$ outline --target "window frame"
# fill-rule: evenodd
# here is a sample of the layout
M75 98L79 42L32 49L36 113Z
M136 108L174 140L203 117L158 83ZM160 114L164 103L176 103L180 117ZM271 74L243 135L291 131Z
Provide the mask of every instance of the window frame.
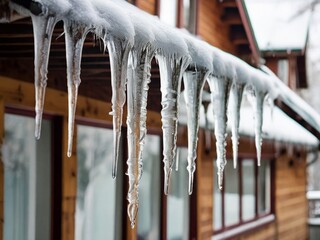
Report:
M50 240L61 239L61 235L62 227L61 223L62 213L62 155L62 146L61 142L62 136L62 119L61 117L44 112L42 118L50 121L51 125L50 166L51 170L50 185L51 190L50 193L51 198L50 207ZM35 113L32 110L21 108L4 105L4 109L2 117L4 121L4 114L11 114L19 116L34 118ZM3 193L3 199L4 197L4 191ZM3 174L4 177L4 171Z
M259 201L258 195L259 171L259 167L257 164L257 157L248 156L246 157L239 157L237 167L239 195L239 221L235 224L230 225L226 227L225 220L225 181L223 181L223 188L221 191L221 210L222 208L221 215L221 226L218 230L213 228L213 235L217 235L243 226L247 224L254 223L254 222L267 217L275 215L275 203L274 199L275 193L275 182L274 173L275 175L274 163L275 159L273 158L262 157L262 161L268 161L270 164L270 197L270 208L268 212L263 213L259 213L258 201ZM243 188L243 180L242 161L249 160L253 161L254 165L254 181L255 205L254 207L255 213L254 217L248 220L243 220L243 208L242 204ZM232 164L232 160L228 159L228 164ZM224 174L224 179L226 177Z
M122 171L123 173L120 177L120 174L117 175L117 179L120 178L122 179L119 182L119 186L116 187L116 201L118 198L121 202L119 205L121 211L120 216L121 214L121 220L114 219L116 223L116 231L120 231L122 239L127 239L128 234L127 229L128 229L127 224L127 217L126 212L127 214L126 207L127 207L126 200L126 195L127 191L126 180L124 172L126 164L125 160L127 156L126 135L126 128L122 127L122 133L120 139L120 148L122 148L122 159L119 159L119 161L122 161ZM113 123L106 120L101 120L76 116L75 123L74 122L75 127L74 131L75 131L74 139L76 142L77 132L78 132L77 127L79 125L98 128L107 129L112 131L113 127ZM74 215L74 227L73 231L75 237L76 227L76 215ZM75 143L73 147L75 151L77 148L76 144ZM76 160L78 165L78 156L76 153ZM121 225L117 227L117 223L121 223ZM77 197L77 187L75 190ZM119 195L118 191L122 191ZM77 177L79 175L76 173ZM75 205L76 207L76 200Z

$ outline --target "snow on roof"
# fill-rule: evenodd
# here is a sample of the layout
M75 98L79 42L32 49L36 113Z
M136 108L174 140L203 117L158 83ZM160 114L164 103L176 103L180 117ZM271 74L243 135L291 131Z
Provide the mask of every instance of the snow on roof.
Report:
M311 0L302 1L300 0L284 0L280 1L276 0L245 0L246 5L254 32L259 48L261 51L284 50L288 51L293 50L301 50L305 48L307 38L309 21L311 16L311 11L308 10L298 15L299 10L304 9Z
M281 109L276 106L271 106L265 101L263 115L263 138L280 142L298 144L308 145L312 147L317 147L319 143L318 139L312 134L295 121L285 114ZM254 123L254 115L252 110L252 106L244 96L240 110L240 119L239 132L240 136L255 137L255 132L253 127ZM212 114L213 110L212 104L209 104L208 109L206 114L204 107L201 107L200 126L214 131L214 118ZM187 124L187 115L184 97L182 93L180 100L179 122L182 126ZM203 97L203 101L210 102L208 92L204 92ZM230 135L231 130L230 121L228 124L228 131ZM209 122L209 123L206 127L206 115Z

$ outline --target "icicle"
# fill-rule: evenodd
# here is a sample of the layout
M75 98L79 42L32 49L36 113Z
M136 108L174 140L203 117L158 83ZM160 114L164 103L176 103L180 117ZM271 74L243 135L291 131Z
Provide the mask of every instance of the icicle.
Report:
M175 171L179 171L179 167L180 155L180 151L181 150L177 149L177 153L175 159L176 159L175 162Z
M90 29L88 27L71 21L65 21L64 24L65 37L66 47L67 71L68 100L68 150L67 154L70 158L72 151L72 144L73 138L74 126L76 107L78 92L78 88L80 84L81 80L80 78L82 50L86 35Z
M261 160L261 155L262 135L263 114L263 110L264 100L266 96L266 93L264 92L259 91L255 90L251 90L249 89L248 99L251 104L253 108L253 112L255 121L255 143L257 155L257 162L258 166L260 166Z
M142 154L146 132L146 112L148 88L148 84L150 80L151 61L153 56L153 53L147 46L141 50L134 49L130 51L129 60L127 94L127 106L128 112L127 119L128 133L127 131L128 145L128 158L127 163L128 167L129 187L127 199L128 199L128 213L132 228L134 228L139 205L139 198L138 194L139 188L139 183L142 173Z
M35 121L35 136L38 140L40 138L42 117L44 105L45 94L47 83L47 77L49 56L50 50L51 40L53 32L57 19L54 15L36 16L32 15L32 21L34 36L34 50L35 56L34 63L35 67L34 71L35 75L35 110L36 114Z
M178 124L178 100L180 95L182 74L188 66L189 60L188 58L173 59L167 57L157 56L157 60L159 64L160 73L161 79L161 86L162 100L161 98L162 109L161 113L162 119L163 140L164 170L164 192L167 196L170 183L170 178L173 166L176 153L177 128Z
M107 43L109 54L111 70L112 99L112 105L113 125L113 130L114 140L113 138L114 145L113 150L114 152L113 157L112 173L112 177L115 178L117 173L117 164L119 160L121 130L123 111L123 107L125 103L126 97L125 93L125 89L127 74L127 68L129 52L131 48L130 44L128 42L124 42L117 39L108 39Z
M263 105L265 94L257 94L256 99L256 104L254 112L255 118L255 142L257 154L258 166L260 166L261 160L261 154L262 136L262 132L263 114Z
M228 100L229 96L230 84L229 80L222 78L218 78L210 76L208 80L211 92L211 99L213 107L215 124L216 149L217 155L218 180L219 188L222 189L223 183L223 174L224 168L226 164L226 138L227 134L226 130L227 120L227 110Z
M273 121L274 109L275 105L274 103L274 99L271 98L269 94L268 93L266 97L267 101L267 102L270 108L270 115L271 121Z
M197 147L199 123L200 112L201 98L203 88L205 81L208 76L208 71L201 71L195 72L185 72L183 76L184 83L185 89L185 99L187 108L188 128L188 164L187 169L189 173L189 186L188 188L189 194L192 194L193 188L194 173L196 168L195 162L197 153L196 154Z
M232 97L230 98L231 104L231 126L232 136L233 156L233 160L234 168L238 167L237 166L238 156L238 146L239 132L240 114L240 110L244 86L243 84L239 84L235 82L232 84L231 91L231 95Z

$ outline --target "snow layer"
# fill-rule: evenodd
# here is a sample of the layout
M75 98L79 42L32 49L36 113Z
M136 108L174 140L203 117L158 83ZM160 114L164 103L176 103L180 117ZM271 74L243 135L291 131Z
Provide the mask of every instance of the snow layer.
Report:
M272 140L279 142L306 145L312 147L317 147L319 142L317 138L307 130L288 116L279 108L275 106L270 106L268 102L264 102L262 137L265 139ZM241 120L239 124L239 133L240 137L255 137L255 130L252 126L254 125L254 114L249 102L246 98L243 98L239 114ZM205 113L203 107L200 112L200 127L210 130L214 130L214 116L209 112L213 111L213 105L209 103L208 109L208 113L207 117L209 122L206 126L205 119ZM181 97L180 100L179 124L183 125L187 124L186 116L187 116L185 99ZM232 123L228 121L227 132L231 132L232 127Z
M309 121L320 132L320 125L319 116L310 110L303 101L297 100L296 96L281 84L275 76L267 74L246 64L241 60L210 45L180 30L172 28L164 23L160 22L158 18L147 13L122 0L60 0L56 1L44 0L37 0L41 5L42 13L36 16L19 6L12 3L11 7L22 13L31 15L33 21L35 40L35 76L36 98L36 136L40 137L40 130L47 75L48 58L52 33L55 23L63 19L66 39L67 69L69 104L69 135L68 156L72 151L72 141L78 89L81 82L80 76L81 56L83 44L87 33L94 32L98 38L102 39L110 54L112 79L112 111L114 127L114 155L113 174L115 178L117 162L119 154L119 143L121 132L123 107L125 103L125 93L127 85L127 99L128 113L127 118L128 158L127 162L129 181L128 202L128 212L132 227L134 226L139 206L139 182L142 175L144 138L146 134L146 113L148 86L150 79L151 60L155 57L159 62L161 77L163 135L164 135L163 147L164 151L165 193L168 193L168 187L176 153L176 143L177 117L179 106L180 85L182 76L185 84L188 115L188 155L189 191L191 195L195 168L197 141L197 136L202 109L201 104L202 91L205 81L208 81L211 91L211 101L214 108L211 115L215 118L215 133L217 140L217 162L220 188L222 186L223 172L225 164L228 111L231 111L230 117L232 126L234 161L236 167L239 123L241 131L240 111L242 98L244 89L251 96L255 121L256 146L258 159L260 159L264 114L263 109L265 97L268 96L271 102L279 97ZM229 95L231 99L232 107L228 107Z

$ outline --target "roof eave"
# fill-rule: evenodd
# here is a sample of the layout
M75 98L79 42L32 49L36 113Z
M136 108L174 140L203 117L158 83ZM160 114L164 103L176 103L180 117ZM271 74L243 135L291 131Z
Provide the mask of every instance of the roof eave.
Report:
M260 64L261 60L261 54L256 40L249 16L247 9L245 5L244 0L236 0L236 2L242 21L243 25L247 35L250 47L252 52L252 56L254 64L254 65L258 66Z

